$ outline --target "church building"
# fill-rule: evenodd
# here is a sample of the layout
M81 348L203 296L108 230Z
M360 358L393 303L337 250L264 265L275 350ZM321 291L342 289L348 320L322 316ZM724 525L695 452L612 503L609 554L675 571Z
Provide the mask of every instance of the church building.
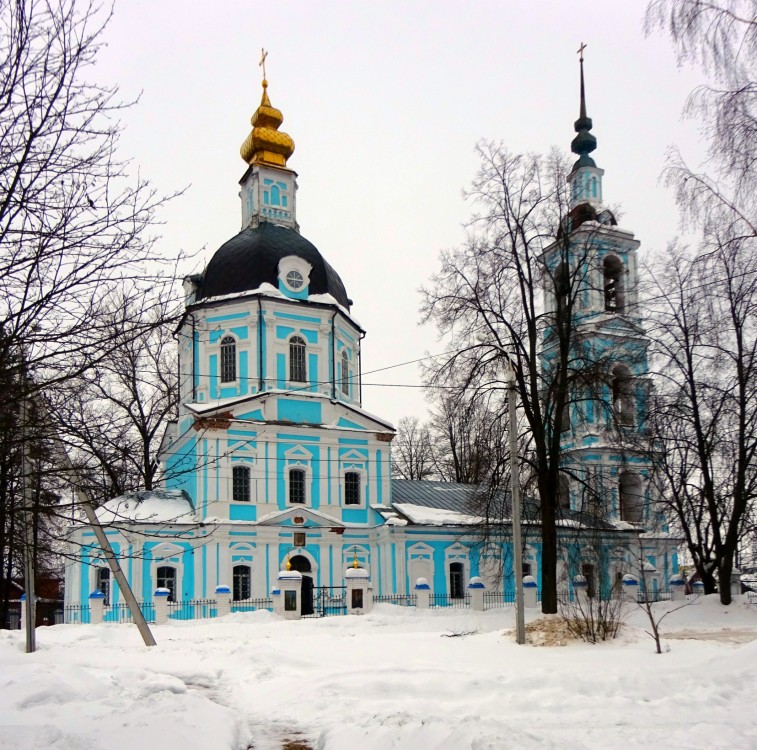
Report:
M470 577L480 575L491 590L513 587L511 578L503 584L497 569L507 550L481 547L467 502L475 488L450 483L392 479L391 455L394 426L362 408L361 351L366 333L354 316L346 284L320 251L301 234L297 219L297 174L287 165L294 151L294 140L280 129L284 117L271 103L265 78L261 102L251 119L252 129L240 150L246 167L241 179L241 230L216 251L203 273L185 278L185 310L177 329L181 377L178 418L169 425L161 446L162 489L115 498L97 511L138 601L151 602L156 588L167 588L175 602L211 598L218 585L230 585L235 600L266 597L285 565L303 574L303 613L312 607L312 589L344 585L345 570L356 560L369 574L375 594L410 594L417 578L424 577L434 593L463 597ZM638 426L647 388L646 337L639 320L636 296L636 249L639 243L602 206L602 173L589 155L596 145L585 110L582 71L582 111L573 148L580 156L571 174L573 234L593 232L595 247L579 314L598 351L610 346L629 355L613 374L612 399L626 428ZM607 483L608 515L602 531L608 548L627 550L631 534L652 518L649 466L642 457L622 455L608 440L610 418L587 402L573 409L566 453L578 472L594 473ZM111 605L123 600L87 525L73 527L70 538L77 559L66 566L66 604L86 603L91 592L102 589ZM676 569L673 545L660 536L645 552L652 577L662 585ZM582 515L578 495L568 486L565 491L566 530L573 540ZM531 536L524 557L528 572L540 580L540 544ZM588 557L566 565L566 578L604 562ZM554 290L547 289L546 305L557 304Z

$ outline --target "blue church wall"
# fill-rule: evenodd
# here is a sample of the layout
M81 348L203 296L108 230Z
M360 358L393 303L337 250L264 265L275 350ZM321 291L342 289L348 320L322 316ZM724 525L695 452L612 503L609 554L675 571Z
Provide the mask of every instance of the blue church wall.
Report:
M291 399L279 399L277 405L278 419L284 421L290 421L294 423L303 423L317 425L322 424L322 405L320 401L301 400Z

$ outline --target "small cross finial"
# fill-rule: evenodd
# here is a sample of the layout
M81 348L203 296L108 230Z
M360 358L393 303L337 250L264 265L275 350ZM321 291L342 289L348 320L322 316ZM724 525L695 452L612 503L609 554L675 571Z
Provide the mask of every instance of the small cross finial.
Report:
M263 73L263 78L266 79L265 63L268 53L264 48L261 48L261 58L259 62L259 66L262 67Z
M579 54L580 58L580 62L584 62L584 58L583 54L584 50L587 46L585 43L581 42L581 44L577 52Z

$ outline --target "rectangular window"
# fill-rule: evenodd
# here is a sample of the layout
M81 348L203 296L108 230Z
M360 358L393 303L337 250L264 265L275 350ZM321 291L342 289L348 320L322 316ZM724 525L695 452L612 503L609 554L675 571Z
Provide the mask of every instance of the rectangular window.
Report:
M232 498L234 502L250 502L250 471L249 467L241 466L234 466L232 470L232 480L233 484L232 493Z
M302 532L294 532L293 546L298 547L302 547L306 546L306 533Z
M291 469L289 472L289 502L295 504L304 504L306 501L305 489L306 473L303 469Z
M285 611L297 611L297 592L293 590L286 590L284 593L284 607Z
M361 501L360 472L345 472L345 478L344 482L345 486L345 505L359 505Z

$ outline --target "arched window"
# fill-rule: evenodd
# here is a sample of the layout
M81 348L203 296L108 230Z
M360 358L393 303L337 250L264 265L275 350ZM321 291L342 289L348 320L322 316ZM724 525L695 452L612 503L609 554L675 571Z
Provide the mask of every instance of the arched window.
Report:
M344 487L345 491L344 496L345 505L359 505L361 501L361 477L359 472L351 471L345 472Z
M632 426L635 421L635 404L633 382L630 370L627 366L618 364L612 369L611 391L612 389L612 405L614 417L620 425L627 426Z
M449 594L451 598L464 598L465 591L464 586L464 567L462 562L452 562L449 566Z
M341 390L345 395L349 395L349 362L347 352L343 350L341 357Z
M235 382L237 378L236 355L236 340L231 336L226 336L221 340L220 353L221 377L221 383Z
M624 268L623 262L615 255L611 254L606 256L603 262L605 310L611 312L623 313L625 309Z
M159 566L156 571L156 580L157 588L165 588L169 590L168 601L172 602L176 601L176 569L171 566Z
M98 567L96 570L96 575L95 588L105 595L104 603L105 607L110 605L110 584L111 582L110 569L106 567Z
M642 479L640 475L634 472L628 471L622 471L619 477L619 491L620 513L621 520L631 523L637 524L642 523L643 517L643 506Z
M293 504L304 504L306 501L306 471L303 469L294 468L289 470L289 502Z
M247 565L237 565L233 567L233 601L251 599L251 568Z
M294 336L290 339L289 346L289 378L291 382L306 382L306 343L300 336Z
M233 466L232 471L232 498L234 502L250 502L250 469L246 466Z

